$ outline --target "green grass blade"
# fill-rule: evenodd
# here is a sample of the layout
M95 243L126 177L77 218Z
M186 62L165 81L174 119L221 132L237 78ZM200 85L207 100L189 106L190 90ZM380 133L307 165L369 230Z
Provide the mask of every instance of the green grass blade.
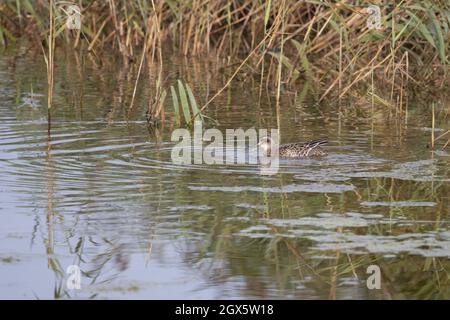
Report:
M178 99L175 88L172 85L170 88L172 97L174 110L176 121L177 124L179 125L181 121L180 118L180 112Z
M410 11L408 11L412 18L416 23L418 29L420 33L431 45L437 49L435 42L429 30L428 29L421 20L420 18Z
M402 28L395 36L395 40L394 40L395 42L399 40L400 38L405 32L408 28L410 24L412 21L412 19L411 19L403 26L400 24L397 25L400 27L402 26Z
M203 121L203 116L200 111L200 109L199 109L195 98L191 89L187 83L185 85L189 98L192 109L194 119L199 118L200 118L201 121Z
M267 25L270 17L271 1L272 0L270 0L266 3L266 7L264 19L264 25L265 29L267 29Z
M432 22L434 29L437 42L437 47L440 57L442 63L447 63L447 58L445 53L446 49L446 45L445 45L443 33L434 11L430 9L428 9L428 14Z
M178 80L178 86L180 98L181 105L185 119L186 123L190 123L191 121L191 117L190 110L186 93L183 83L182 84L181 80Z

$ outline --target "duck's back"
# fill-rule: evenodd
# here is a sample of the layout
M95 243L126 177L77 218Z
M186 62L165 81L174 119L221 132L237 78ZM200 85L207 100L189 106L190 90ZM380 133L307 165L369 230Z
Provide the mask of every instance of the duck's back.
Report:
M308 157L321 156L326 155L326 153L320 146L327 143L327 140L323 139L315 140L304 143L294 143L281 145L279 148L279 157L298 158Z

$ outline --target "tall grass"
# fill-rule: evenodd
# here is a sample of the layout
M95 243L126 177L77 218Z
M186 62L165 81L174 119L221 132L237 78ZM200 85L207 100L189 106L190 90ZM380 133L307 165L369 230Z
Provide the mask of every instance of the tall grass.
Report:
M113 50L122 55L125 64L139 60L138 55L143 50L149 57L148 61L162 60L162 50L171 48L185 55L199 55L214 54L243 62L229 80L231 81L244 64L252 64L252 70L261 70L267 85L275 87L280 95L280 84L294 85L302 78L309 78L321 93L321 99L351 97L355 87L366 86L368 91L375 84L391 90L387 94L377 91L378 97L399 114L405 113L407 109L407 85L444 88L448 77L450 25L450 10L448 0L438 0L381 2L381 30L371 30L366 27L368 2L355 0L348 3L312 0L299 1L287 0L200 1L196 0L124 1L115 0L101 1L80 0L75 3L80 6L83 18L81 32L73 32L56 27L54 35L57 45L71 43L77 49L80 35L89 43L89 50L100 56L102 52ZM47 17L52 1L6 0L0 6L0 45L6 46L20 38L26 38L37 45L53 31ZM370 100L377 101L374 90L370 90ZM57 5L55 15L61 19L62 12ZM210 104L209 100L200 110Z

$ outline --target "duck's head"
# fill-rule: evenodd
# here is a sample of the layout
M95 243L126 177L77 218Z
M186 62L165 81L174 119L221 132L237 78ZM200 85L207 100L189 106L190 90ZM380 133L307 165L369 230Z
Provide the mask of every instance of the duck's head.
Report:
M259 148L265 152L267 154L269 152L270 152L272 141L272 139L266 136L262 136L264 137L261 137L259 142L258 144Z

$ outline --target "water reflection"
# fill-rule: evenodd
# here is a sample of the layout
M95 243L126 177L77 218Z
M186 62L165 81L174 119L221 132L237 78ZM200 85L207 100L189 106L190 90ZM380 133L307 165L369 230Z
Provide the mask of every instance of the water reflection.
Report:
M422 111L420 103L412 110L408 125L392 121L381 110L370 116L361 114L349 105L344 115L336 114L331 106L315 106L308 94L303 98L287 93L282 99L278 118L273 104L274 95L269 92L259 100L258 83L234 84L208 111L210 116L219 120L218 128L274 127L280 121L283 142L306 140L316 136L329 136L328 156L322 159L282 160L277 176L261 176L256 165L179 166L171 163L170 117L164 128L148 130L145 119L145 100L151 93L139 87L131 119L125 117L132 93L136 66L118 66L113 59L102 64L65 55L58 59L52 127L49 134L45 106L45 84L42 61L32 56L1 58L0 137L0 177L2 181L0 212L0 297L37 298L259 298L449 298L448 273L450 252L449 207L449 160L447 151L432 153L428 150L427 117L419 116ZM217 61L188 61L183 58L170 57L169 79L184 78L205 102L226 80L226 75L217 72ZM73 263L82 269L82 290L67 290L65 271ZM372 264L380 265L382 272L382 290L368 290L366 268ZM33 90L33 107L29 107L31 96L31 83ZM442 130L448 124L444 122L437 125Z

